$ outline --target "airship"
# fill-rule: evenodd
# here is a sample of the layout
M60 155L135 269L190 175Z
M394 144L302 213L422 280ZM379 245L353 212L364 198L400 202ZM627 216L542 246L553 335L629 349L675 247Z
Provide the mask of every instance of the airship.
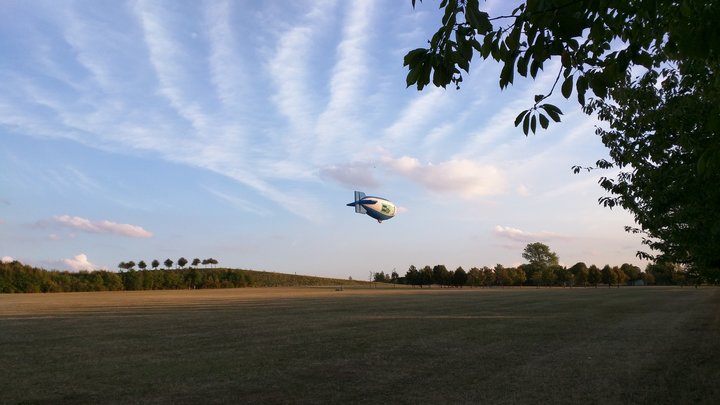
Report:
M375 219L380 223L385 220L393 218L396 212L396 208L394 204L388 200L380 197L368 196L363 192L355 191L354 194L354 202L349 203L346 205L355 207L355 212L361 214L365 214Z

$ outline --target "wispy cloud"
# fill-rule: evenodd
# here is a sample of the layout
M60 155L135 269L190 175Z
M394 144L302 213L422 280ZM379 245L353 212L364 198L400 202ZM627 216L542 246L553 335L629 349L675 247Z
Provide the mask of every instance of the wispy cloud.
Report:
M292 154L298 149L305 150L304 143L314 135L315 118L317 114L313 94L317 92L313 87L313 65L308 55L312 55L323 25L328 22L327 17L321 10L334 7L331 2L317 2L314 7L305 14L294 18L298 22L294 25L276 27L277 33L277 41L271 57L265 65L275 89L270 98L275 104L280 115L285 117L289 121L291 133L287 134L284 143Z
M248 74L242 60L235 50L239 48L235 40L230 21L232 10L228 1L221 1L209 4L205 14L206 23L208 31L210 50L210 55L209 59L211 80L216 89L218 97L224 106L236 108L245 92L245 86L242 81Z
M54 217L54 222L59 225L91 233L107 233L136 238L151 238L153 234L139 226L135 225L117 223L106 220L94 221L84 218L64 215Z
M254 213L260 215L267 215L268 211L250 202L245 199L235 196L229 194L215 189L206 188L207 191L219 198L229 203L239 209L248 212Z
M197 106L186 103L178 84L186 81L181 69L182 61L186 57L180 44L174 41L170 32L159 16L162 15L147 2L139 1L135 3L135 10L140 20L144 35L144 39L149 52L150 60L160 84L160 92L176 110L180 116L191 122L193 126L197 128L202 126L205 120Z
M359 135L360 112L358 106L364 102L364 95L363 90L368 78L367 51L369 37L372 32L370 25L375 6L374 1L362 1L355 6L347 8L346 21L342 34L342 39L336 48L337 56L330 81L330 99L325 109L319 116L317 129L318 135L318 147L321 151L330 144L335 144L338 137L348 138L348 136Z
M434 117L438 116L443 110L442 106L447 104L447 100L445 90L432 87L426 89L404 108L395 122L385 130L386 143L390 142L395 143L402 141L412 140L426 132L429 125Z
M545 241L553 239L564 239L568 237L555 233L543 231L539 232L531 232L506 226L498 225L494 227L493 232L496 236L519 242L528 243L538 241Z
M374 173L375 166L367 162L352 162L352 163L332 165L322 168L319 172L320 177L331 179L351 188L360 187L375 188L381 184L376 179Z

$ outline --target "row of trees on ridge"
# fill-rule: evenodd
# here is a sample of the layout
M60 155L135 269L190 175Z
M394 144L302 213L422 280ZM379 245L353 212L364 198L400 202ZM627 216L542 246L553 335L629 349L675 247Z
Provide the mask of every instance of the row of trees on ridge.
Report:
M118 267L122 270L134 270L135 265L141 270L146 270L148 266L144 260L140 260L137 264L133 260L125 262L118 263ZM197 267L201 264L205 266L212 265L210 266L217 265L219 262L215 259L211 258L205 259L194 258L191 263L191 267ZM184 257L180 257L177 261L177 267L183 269L189 262ZM168 258L163 263L167 269L171 269L175 263L173 260ZM156 269L161 265L158 259L152 260L150 265L152 269Z

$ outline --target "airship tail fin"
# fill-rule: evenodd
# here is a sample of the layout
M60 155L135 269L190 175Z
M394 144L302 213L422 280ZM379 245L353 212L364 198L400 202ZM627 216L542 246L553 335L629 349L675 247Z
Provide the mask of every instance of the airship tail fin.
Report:
M364 192L356 191L354 193L354 203L351 204L354 205L355 211L356 213L365 214L367 213L366 209L360 204L358 204L359 201L363 199L366 195Z

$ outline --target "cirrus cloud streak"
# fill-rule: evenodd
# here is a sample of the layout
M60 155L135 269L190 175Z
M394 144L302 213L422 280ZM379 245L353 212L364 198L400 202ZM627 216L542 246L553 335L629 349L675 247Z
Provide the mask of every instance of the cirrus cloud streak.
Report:
M565 236L555 233L543 231L541 232L531 232L506 226L496 225L493 230L493 233L497 236L519 242L532 242L540 240L557 239L563 239Z

